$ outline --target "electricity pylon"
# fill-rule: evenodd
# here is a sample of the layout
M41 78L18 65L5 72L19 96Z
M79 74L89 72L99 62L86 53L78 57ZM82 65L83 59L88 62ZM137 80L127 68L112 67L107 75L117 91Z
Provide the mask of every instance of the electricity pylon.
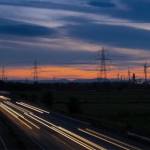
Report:
M110 59L106 58L106 53L104 48L101 49L103 50L99 50L98 53L98 73L97 78L100 79L107 79L107 73L108 69L107 71L107 65L106 61Z
M38 82L38 64L36 60L34 61L33 70L33 78L34 82Z
M147 63L145 63L144 66L144 77L146 83L147 81L147 77L148 69L149 67Z

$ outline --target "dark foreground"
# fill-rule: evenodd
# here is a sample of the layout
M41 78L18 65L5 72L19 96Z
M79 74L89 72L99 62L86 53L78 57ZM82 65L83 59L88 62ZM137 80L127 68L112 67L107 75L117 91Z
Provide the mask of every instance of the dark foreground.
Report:
M87 120L93 123L99 127L104 126L110 128L115 128L124 131L133 131L137 133L142 134L146 136L150 136L150 84L145 84L127 83L129 82L121 83L123 82L117 83L109 83L111 82L100 84L102 83L55 83L51 84L41 83L36 84L26 83L13 83L9 82L7 83L0 83L0 89L3 90L10 91L10 95L15 101L20 99L26 102L35 104L39 106L43 106L48 109L75 117L80 119Z
M51 84L41 83L24 83L0 82L1 95L5 95L11 97L11 101L1 101L1 129L0 146L4 149L27 149L78 149L145 149L150 149L149 143L150 139L150 85L146 84L126 83L71 83L55 83ZM51 111L49 113L45 112L41 112L33 107L34 105ZM70 116L71 118L64 117L64 115ZM18 101L24 102L19 105ZM72 117L80 120L79 122ZM32 105L27 107L27 104ZM7 91L6 93L2 91Z
M91 150L150 150L150 144L138 141L125 134L116 133L102 129L98 129L93 126L87 122L80 121L72 118L67 117L58 113L53 112L49 112L44 110L20 101L18 102L13 102L6 100L1 99L0 106L1 116L0 127L1 134L0 149L5 150L55 150L53 149L60 150L82 150L86 149Z

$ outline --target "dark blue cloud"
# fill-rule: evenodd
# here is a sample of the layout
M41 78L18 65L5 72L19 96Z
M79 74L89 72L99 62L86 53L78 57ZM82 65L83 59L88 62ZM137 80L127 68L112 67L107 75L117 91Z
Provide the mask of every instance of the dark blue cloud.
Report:
M123 18L131 20L138 22L150 22L150 15L149 17L150 11L150 1L148 0L122 0L121 2L127 7L126 10L116 10L110 14L113 15L115 17Z
M4 48L6 49L1 49L0 62L0 64L4 64L9 66L13 66L13 65L17 66L28 65L32 65L34 60L38 60L39 64L42 65L49 65L47 64L56 65L61 65L82 64L86 64L93 63L89 60L94 60L96 55L96 53L95 52L77 51L73 51L65 50L61 49L61 50L56 49L54 50L40 49L31 49L33 50L20 48L16 49L8 49Z
M94 17L87 17L91 14L102 15L107 15L112 16L116 18L126 19L137 22L149 22L150 20L149 13L150 15L150 2L145 0L120 0L121 5L126 7L124 9L118 8L116 4L111 1L99 0L87 0L85 5L68 5L64 3L46 2L39 1L11 0L0 0L1 6L7 9L7 5L17 6L16 8L21 6L25 6L25 8L36 8L38 13L38 8L42 8L42 14L36 14L30 9L34 14L31 14L31 18L29 16L30 12L27 13L27 18L25 12L20 12L25 14L23 14L24 18L18 17L15 18L15 15L11 18L11 15L8 15L11 19L1 19L6 16L0 13L0 40L6 40L6 42L1 42L0 57L0 63L11 65L28 65L32 64L33 60L37 59L43 64L57 64L61 65L66 64L75 64L90 63L90 60L96 60L96 52L83 51L82 49L75 49L79 46L72 48L75 50L66 50L64 46L60 49L49 49L42 43L43 41L34 40L30 47L25 45L25 44L21 46L21 42L27 42L26 37L29 41L32 39L45 38L59 38L67 37L72 40L83 41L83 45L89 42L98 45L106 45L116 47L128 48L133 49L150 49L150 45L149 41L150 37L150 31L134 28L129 27L112 25L106 20L107 24L99 24L95 23ZM45 27L44 24L48 22L53 16L47 15L49 8L54 12L54 19L55 23L60 23L63 27L59 28L53 27ZM133 56L125 55L123 56L117 52L114 54L110 52L111 56L115 57L119 60L128 60L128 62L132 60L139 60L139 58ZM63 10L70 10L79 14L75 14L67 12L66 17L57 15L58 9L60 13L62 9ZM41 43L41 47L36 46L37 42ZM33 22L33 24L29 23L25 23L24 20L26 21ZM23 21L14 21L15 19L22 20ZM15 44L13 42L13 40L18 42ZM34 24L35 17L37 22ZM40 15L46 15L41 17ZM32 16L34 20L32 21ZM43 24L40 24L41 21ZM7 11L11 14L11 12ZM62 22L66 22L63 24Z
M119 0L120 5L122 5L123 9L117 7L116 5L117 4L112 1L108 0L109 1L101 0L87 0L87 6L92 6L90 7L86 7L86 5L77 5L67 5L60 2L61 3L55 3L55 1L42 1L38 0L34 1L22 0L23 1L9 0L1 0L0 3L2 5L24 6L28 7L41 8L54 9L54 11L61 10L70 10L78 12L92 13L99 14L106 14L111 16L116 17L133 20L139 22L150 22L150 16L149 18L150 8L150 1L148 0Z
M79 16L66 16L68 17L63 17L59 20L70 22L69 23L84 24L82 23L86 24L91 23L93 21L92 18L87 18Z
M20 36L24 37L25 36L33 37L50 36L56 36L57 32L55 29L45 27L37 25L24 23L22 22L14 21L6 19L0 19L0 35L6 35L4 36L9 35Z
M99 13L111 15L111 16L123 19L128 19L137 22L150 22L150 16L149 18L150 10L150 1L148 0L120 0L118 1L118 5L122 5L121 8L118 9L113 1L106 1L108 2L101 0L92 0L88 3L92 6L99 7ZM110 9L110 8L114 8L115 9ZM104 8L106 9L103 9Z
M110 8L115 7L115 4L112 2L106 1L108 2L104 1L96 0L92 0L87 3L91 6L103 8Z
M98 44L98 43L101 44L112 46L121 47L132 48L139 49L137 48L145 49L149 49L150 47L150 41L149 43L150 35L150 31L139 29L132 28L123 26L105 25L93 23L87 23L89 24L84 24L68 26L62 29L65 30L68 34L68 36L82 40L88 42L92 42Z

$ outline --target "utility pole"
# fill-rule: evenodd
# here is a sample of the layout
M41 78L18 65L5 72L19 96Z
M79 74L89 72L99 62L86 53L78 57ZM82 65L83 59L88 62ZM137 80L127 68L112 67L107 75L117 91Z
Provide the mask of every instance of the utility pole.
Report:
M98 51L98 74L97 78L100 79L107 79L107 66L106 62L108 59L106 57L106 53L104 48L101 49L103 50Z
M128 68L128 79L130 82L131 78L131 74L129 66Z
M147 82L147 74L148 66L146 62L144 65L144 74L145 82Z
M1 71L1 80L4 81L6 80L5 71L5 66L3 64Z
M133 83L136 83L136 74L134 72L132 75L132 79Z
M33 78L34 82L38 82L38 64L36 60L34 61L33 72Z
M120 74L118 72L117 76L117 80L120 81Z
M121 80L122 82L123 80L123 76L122 74L120 78Z

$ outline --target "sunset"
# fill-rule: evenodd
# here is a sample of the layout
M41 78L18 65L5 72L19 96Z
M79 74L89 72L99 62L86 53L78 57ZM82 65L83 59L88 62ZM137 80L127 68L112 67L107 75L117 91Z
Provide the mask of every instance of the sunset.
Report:
M50 66L44 65L46 66L39 66L38 69L38 76L39 80L43 80L62 79L74 80L79 79L96 79L98 76L99 71L97 65L74 65L54 66ZM7 78L13 80L33 80L33 76L34 70L32 66L27 67L23 66L24 67L11 67L5 68L5 75L7 75ZM119 69L121 68L116 68L113 66L108 66L107 77L110 79L117 79L119 75L121 79L121 76L126 79L128 79L128 68ZM143 67L134 67L130 68L131 71L129 72L134 73L137 75L137 78L144 78L144 76ZM132 74L131 75L132 77Z
M0 150L150 150L150 0L0 0Z
M132 1L122 1L114 0L106 2L106 3L87 0L73 2L66 0L56 0L54 3L53 0L34 1L30 0L26 1L7 1L1 0L0 11L1 16L0 31L0 64L8 68L8 79L11 78L10 71L12 71L12 77L19 78L32 78L32 75L22 68L28 68L29 71L32 66L35 59L43 68L48 65L51 71L55 67L56 69L50 74L48 73L41 76L47 79L52 77L61 78L96 78L95 73L90 71L85 71L84 64L86 67L90 66L90 69L95 70L97 53L104 46L111 60L107 65L114 65L114 68L118 68L127 72L128 67L135 68L143 67L144 63L148 61L150 54L149 50L150 46L149 42L150 34L149 35L150 25L147 14L142 10L150 10L145 6L150 5L148 1L144 0L140 8L140 2ZM61 72L63 66L67 71L63 73ZM115 70L111 70L111 74L116 74ZM80 69L76 69L77 65ZM125 72L122 76L126 76Z

